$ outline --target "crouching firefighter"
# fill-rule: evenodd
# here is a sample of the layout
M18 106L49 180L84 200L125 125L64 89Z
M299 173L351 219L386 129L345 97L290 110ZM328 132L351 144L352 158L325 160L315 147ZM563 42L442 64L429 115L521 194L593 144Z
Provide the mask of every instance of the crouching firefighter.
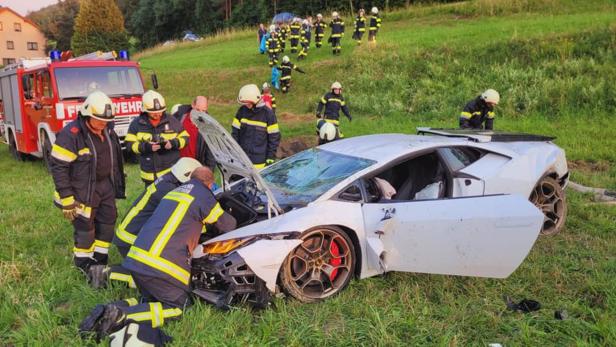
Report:
M197 160L189 157L184 157L179 159L177 163L173 165L170 172L160 177L145 189L133 203L126 216L116 230L113 242L116 246L121 256L125 258L143 226L151 217L165 195L188 181L195 170L203 165ZM129 272L120 265L116 265L110 267L109 274L109 279L113 281L125 282L130 288L135 288L135 284Z
M342 94L342 85L338 82L334 82L331 86L331 92L326 93L321 99L318 105L316 115L319 119L317 122L317 135L320 135L320 130L323 125L323 121L332 124L336 127L336 136L332 139L328 138L328 142L344 137L339 128L340 121L339 120L340 116L339 114L341 110L347 118L352 122L352 116L350 115L348 107ZM321 139L319 136L319 144L322 144Z
M253 84L249 84L242 87L239 92L238 101L242 106L238 110L232 123L232 135L234 139L244 151L253 164L255 168L263 168L267 165L274 163L281 136L275 113L265 105L258 87Z
M114 118L113 104L110 98L99 90L88 95L82 106L77 119L69 123L58 134L51 152L51 170L56 190L54 201L57 206L61 208L65 218L72 222L74 230L74 264L87 275L89 282L103 271L108 260L108 250L113 237L117 213L115 199L125 199L125 186L121 148L118 137L110 125Z
M467 103L459 117L459 125L461 129L478 129L493 130L493 125L495 116L494 107L500 102L500 95L495 89L488 89L479 96Z
M180 317L184 308L191 304L190 289L191 255L197 245L202 231L206 225L214 225L221 232L226 232L236 228L236 221L233 216L224 211L209 188L214 182L214 175L208 167L200 167L193 172L192 177L188 182L165 195L149 220L143 227L123 262L122 266L130 272L142 296L140 304L131 299L98 306L81 323L79 329L82 334L95 333L97 338L101 338L119 330L128 323L148 324L155 328L163 325L165 321Z
M180 150L187 145L189 136L179 121L166 113L166 103L162 95L155 91L149 90L143 94L143 111L140 116L134 119L129 126L128 133L125 139L126 146L134 153L139 155L141 177L146 187L159 177L170 171L171 167L180 157Z

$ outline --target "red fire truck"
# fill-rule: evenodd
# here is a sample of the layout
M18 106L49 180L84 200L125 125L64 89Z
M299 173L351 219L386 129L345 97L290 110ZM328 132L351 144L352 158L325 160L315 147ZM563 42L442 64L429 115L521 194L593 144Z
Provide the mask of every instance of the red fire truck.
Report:
M49 164L51 147L55 140L55 136L67 123L76 118L80 107L87 96L94 90L102 90L113 100L116 111L114 127L121 139L125 137L131 120L139 115L142 101L141 97L144 91L144 86L138 63L129 61L124 53L125 59L118 59L115 52L98 52L87 55L63 60L59 54L47 58L24 60L0 70L0 129L0 134L4 133L4 139L9 145L12 156L21 161L29 155L43 159Z

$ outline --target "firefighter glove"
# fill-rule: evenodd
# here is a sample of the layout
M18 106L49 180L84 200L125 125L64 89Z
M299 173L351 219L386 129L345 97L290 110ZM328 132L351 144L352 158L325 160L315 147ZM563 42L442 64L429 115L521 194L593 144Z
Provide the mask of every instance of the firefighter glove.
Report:
M77 217L77 209L78 205L76 204L72 204L74 205L67 206L62 209L63 215L67 220L72 221Z
M351 122L352 121L352 117L353 116L349 115L347 116L349 121Z
M274 163L275 161L275 159L267 159L266 162L266 166L268 166Z

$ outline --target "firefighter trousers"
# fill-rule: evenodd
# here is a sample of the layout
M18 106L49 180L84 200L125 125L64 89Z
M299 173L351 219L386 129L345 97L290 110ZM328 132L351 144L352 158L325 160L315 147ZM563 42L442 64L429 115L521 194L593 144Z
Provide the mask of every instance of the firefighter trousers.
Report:
M340 54L341 50L341 38L339 37L332 37L331 40L332 50L333 54Z
M75 266L87 273L90 266L99 264L106 265L108 260L108 253L111 242L113 238L117 213L115 198L115 190L110 179L95 182L92 204L89 218L80 215L72 222L74 230L74 246L73 250Z
M153 327L162 326L166 320L173 319L177 319L183 314L183 309L192 304L188 290L177 286L163 279L147 276L132 272L132 276L142 296L141 303L132 306L120 307L127 316L127 320L139 323L150 322Z
M290 89L291 83L291 79L290 77L287 79L281 79L280 82L281 86L281 90L283 93L287 93Z
M299 43L299 39L295 38L291 38L293 39L290 39L291 53L296 53Z
M322 42L323 36L319 36L319 34L318 33L315 37L315 44L316 48L320 48L322 46Z
M278 53L269 53L269 66L272 67L278 64Z
M376 42L376 37L377 31L375 30L369 30L368 41L371 42Z

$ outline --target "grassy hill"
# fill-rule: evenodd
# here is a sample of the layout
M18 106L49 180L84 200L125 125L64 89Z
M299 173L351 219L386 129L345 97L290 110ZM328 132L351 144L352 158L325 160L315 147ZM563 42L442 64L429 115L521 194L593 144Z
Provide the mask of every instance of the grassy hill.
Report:
M557 135L556 143L566 149L575 182L616 189L616 1L481 0L440 6L421 6L385 14L377 47L356 46L347 32L341 57L333 57L326 45L319 50L312 47L307 60L297 62L308 74L295 74L291 94L277 94L282 137L311 139L314 131L314 106L335 79L342 82L355 121L341 123L346 137L378 132L414 132L415 126L457 126L457 115L465 102L490 86L501 92L502 101L497 110L496 129ZM175 338L175 345L485 345L494 341L506 345L616 345L616 234L616 207L593 203L592 197L569 192L570 213L566 230L557 236L540 238L520 268L509 279L499 280L397 273L355 282L341 294L320 304L304 305L292 300L276 300L275 307L258 313L245 308L223 313L200 303L189 310L180 322L170 324L164 329ZM91 290L71 267L71 230L51 203L53 184L40 162L14 163L3 145L0 149L1 195L0 230L0 345L83 345L76 333L77 324L95 304L136 294L128 289ZM261 83L270 77L265 56L259 55L253 31L240 31L194 43L158 48L137 55L144 71L155 71L168 104L186 103L199 94L210 97L210 113L229 126L238 106L235 101L238 88L245 83ZM533 314L507 312L501 296L538 299L545 308ZM138 180L137 167L129 166L129 199L118 204L122 215L143 186ZM567 310L569 319L561 321L553 319L554 310Z

